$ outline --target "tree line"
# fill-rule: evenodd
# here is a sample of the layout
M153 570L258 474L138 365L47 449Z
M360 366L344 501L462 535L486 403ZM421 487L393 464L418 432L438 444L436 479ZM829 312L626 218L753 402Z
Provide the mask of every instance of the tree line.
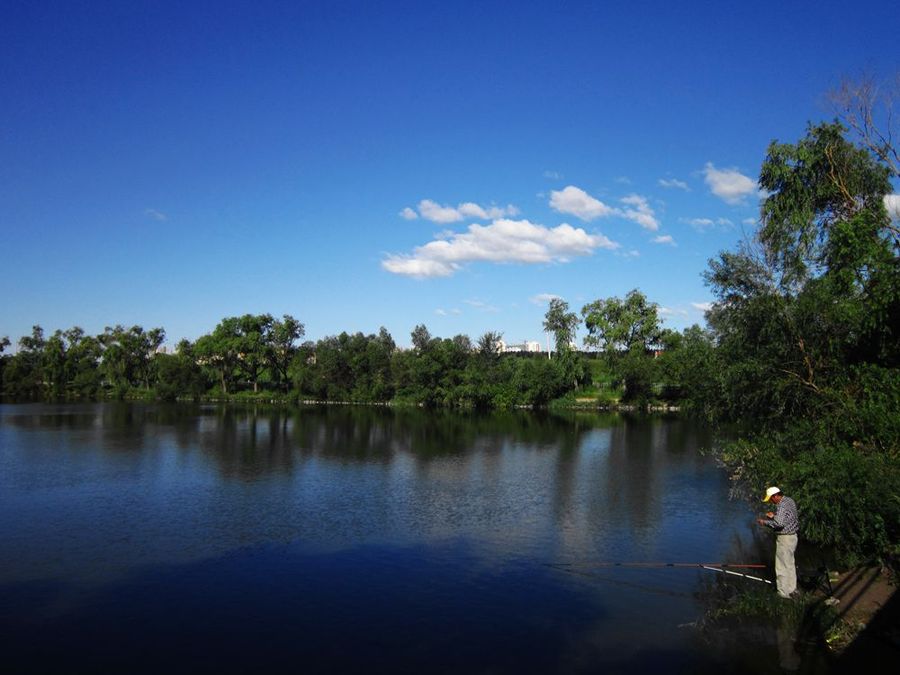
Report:
M17 399L159 398L163 400L257 396L307 400L377 403L394 402L436 407L489 408L544 405L564 397L589 400L605 390L607 400L646 401L656 398L685 401L694 364L686 364L693 353L713 348L711 335L696 326L682 333L661 329L656 306L636 289L623 300L610 298L587 305L582 312L589 332L586 343L604 351L595 353L577 352L571 344L579 321L561 298L551 301L543 327L555 335L557 350L549 360L546 354L503 354L497 348L503 334L489 330L474 341L463 333L449 338L433 337L425 325L417 325L411 334L412 349L399 350L391 334L382 327L377 334L345 333L302 343L306 326L291 315L252 314L223 318L213 330L194 341L182 340L171 354L159 349L165 339L165 329L115 326L94 337L77 328L58 330L48 337L39 325L19 341L17 353L2 355L10 340L0 341L0 385L5 396Z

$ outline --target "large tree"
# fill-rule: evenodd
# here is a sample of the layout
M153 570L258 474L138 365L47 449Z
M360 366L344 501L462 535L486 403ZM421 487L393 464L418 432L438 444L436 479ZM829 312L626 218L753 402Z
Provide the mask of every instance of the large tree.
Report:
M3 354L6 348L10 346L11 343L7 335L0 338L0 393L5 392L5 384L4 373L9 357Z
M238 328L237 343L239 368L253 387L254 392L258 392L260 377L270 361L272 352L271 335L274 320L271 314L263 314L257 315L247 314L238 318Z
M724 253L711 262L706 278L718 300L708 316L718 346L719 408L723 415L752 424L753 432L745 443L732 446L727 455L737 472L756 486L777 480L799 497L806 512L805 532L809 538L860 554L874 554L898 543L900 504L889 495L900 489L897 462L900 443L900 273L898 241L883 201L890 190L890 170L868 151L849 142L840 123L814 125L798 143L771 143L760 174L760 186L766 193L759 232L738 251ZM854 507L840 504L842 494L854 494Z
M635 288L622 299L615 297L599 299L582 307L582 314L588 334L585 340L586 345L602 350L612 372L623 382L625 387L624 398L628 400L645 400L651 397L658 377L657 368L653 358L648 352L652 348L659 346L660 334L660 324L656 304L649 302L644 294Z
M18 352L10 358L4 370L4 380L5 392L17 397L28 398L39 398L46 393L45 389L46 381L43 364L44 352L46 341L43 328L38 325L34 325L30 336L24 336L18 340Z
M570 351L571 347L579 321L577 314L570 312L568 303L560 298L551 298L545 316L543 324L544 331L554 335L557 354L561 354Z
M415 326L411 334L411 341L414 349L420 353L428 350L431 344L432 337L426 326L423 323Z
M161 328L155 328L148 331L137 325L127 328L120 325L113 327L107 327L102 335L98 338L103 347L103 352L101 369L107 381L122 396L130 387L141 387L150 388L152 379L151 364L152 357L165 339L165 331Z
M305 328L303 324L289 314L285 314L281 320L273 320L269 336L270 344L268 356L273 376L277 384L282 385L286 390L289 385L289 368L297 353L297 347L295 343L305 335Z
M241 332L240 321L238 317L228 317L221 320L212 333L201 336L194 346L194 352L200 364L212 370L216 375L223 393L228 394L233 385L234 376L236 371L241 351Z
M624 299L613 297L597 300L584 306L581 311L588 334L584 341L588 345L611 353L636 349L643 351L649 349L657 343L660 335L660 325L657 305L648 301L645 295L635 288L627 293Z

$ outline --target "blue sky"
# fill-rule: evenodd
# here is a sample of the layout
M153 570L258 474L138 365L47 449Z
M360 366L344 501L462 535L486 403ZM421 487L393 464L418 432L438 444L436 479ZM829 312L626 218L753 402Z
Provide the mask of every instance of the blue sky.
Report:
M170 343L208 333L221 318L246 313L292 314L306 324L308 338L387 327L401 346L419 322L439 336L500 330L508 341L539 340L547 297L560 295L577 311L588 302L638 288L661 306L668 327L680 328L703 320L703 307L711 298L700 277L710 256L734 246L759 213L755 180L770 140L799 140L808 122L831 118L824 94L845 75L892 76L898 70L900 15L894 2L718 2L563 2L6 3L0 31L0 231L4 276L0 333L15 341L38 323L48 331L79 325L92 334L116 323L166 328Z

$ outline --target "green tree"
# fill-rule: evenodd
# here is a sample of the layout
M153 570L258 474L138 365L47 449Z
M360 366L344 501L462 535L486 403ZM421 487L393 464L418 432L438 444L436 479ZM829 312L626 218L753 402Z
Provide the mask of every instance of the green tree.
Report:
M661 331L660 338L661 353L659 363L663 383L662 398L671 401L679 401L703 416L710 417L714 412L716 403L721 395L718 388L719 374L718 356L711 332L695 324L680 333L669 329Z
M728 448L724 455L737 473L755 487L777 480L798 497L810 539L835 546L846 555L883 555L900 549L900 504L885 495L900 493L900 472L897 459L900 442L900 334L900 275L898 239L884 206L884 195L890 191L889 172L873 155L845 140L845 129L836 123L810 126L805 137L795 144L771 143L760 174L760 185L768 194L762 206L762 223L755 239L711 262L706 278L717 299L708 317L717 345L719 414L749 423L753 430L743 441Z
M9 359L9 356L3 353L10 345L11 343L8 336L3 336L0 340L0 395L6 390L5 385L4 373L6 365Z
M297 347L295 343L305 335L305 326L291 315L285 314L281 320L273 320L269 335L270 343L268 357L275 385L283 386L286 391L290 382L289 369L297 353Z
M221 320L211 333L200 337L195 344L194 351L201 365L208 368L214 372L218 381L223 394L229 394L233 387L235 372L237 368L241 351L241 331L239 317L228 317Z
M178 343L174 354L158 354L156 358L157 363L156 372L157 377L156 390L158 398L165 401L172 401L184 397L196 399L203 395L208 389L209 383L202 370L193 344L185 339Z
M315 397L314 389L316 374L316 345L311 341L306 341L297 348L289 369L289 376L298 395Z
M30 336L24 336L18 340L18 352L9 359L4 370L4 384L6 393L17 398L41 398L46 392L46 380L43 367L44 351L46 344L43 328L38 325L34 325Z
M411 334L411 341L414 348L421 353L427 350L431 345L432 338L430 333L424 324L416 325Z
M392 370L392 358L397 346L387 328L381 327L377 336L370 336L367 342L366 351L367 372L369 373L369 400L385 402L391 399L394 394L394 386Z
M542 406L557 398L562 396L569 391L573 377L567 364L572 361L570 350L562 352L561 358L553 360L538 358L530 358L514 359L515 371L513 377L513 385L517 393L516 404Z
M80 327L74 327L64 333L68 343L66 365L67 389L69 395L78 398L95 398L100 391L101 385L100 363L103 355L103 348L101 342L96 336L86 335Z
M54 398L60 398L65 396L67 382L66 353L68 345L61 330L56 330L44 345L41 358L47 396Z
M500 355L499 344L503 337L503 333L494 331L488 331L480 336L475 347L479 356L480 362L486 365L495 365L499 360Z
M647 399L652 396L655 383L660 374L650 350L659 346L661 334L657 305L648 301L645 295L636 289L628 292L624 299L613 297L597 300L584 306L581 311L589 335L584 339L587 345L602 350L611 368L621 379L625 387L625 400Z
M628 293L623 300L617 297L596 300L584 306L581 312L588 335L584 340L585 344L609 353L620 351L648 350L658 342L660 335L660 324L657 305L648 301L645 295L635 288Z
M571 349L570 345L574 340L575 332L579 322L578 316L573 312L569 312L569 304L560 298L551 298L543 324L544 331L554 335L557 354L561 354Z
M137 325L127 329L119 324L114 327L107 327L102 335L98 338L103 348L101 369L105 379L113 388L117 395L122 396L131 388L143 387L150 390L153 380L151 366L152 357L165 339L165 331L161 328L155 328L148 331Z
M240 370L252 385L254 392L258 392L260 377L272 358L273 347L271 337L274 320L271 314L262 314L258 315L246 314L238 319L237 350L237 359Z
M301 348L301 363L295 363L295 381L301 393L322 400L366 402L377 402L390 400L394 393L394 384L392 374L392 358L396 346L389 332L382 327L377 335L358 332L352 335L345 332L339 335L324 338L313 346L309 345Z

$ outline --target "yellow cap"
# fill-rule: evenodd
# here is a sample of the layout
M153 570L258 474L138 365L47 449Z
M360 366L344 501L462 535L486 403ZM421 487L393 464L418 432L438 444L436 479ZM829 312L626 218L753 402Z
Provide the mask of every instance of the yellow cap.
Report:
M764 498L763 497L762 502L769 502L772 496L781 492L780 488L774 486L771 487L767 488Z

